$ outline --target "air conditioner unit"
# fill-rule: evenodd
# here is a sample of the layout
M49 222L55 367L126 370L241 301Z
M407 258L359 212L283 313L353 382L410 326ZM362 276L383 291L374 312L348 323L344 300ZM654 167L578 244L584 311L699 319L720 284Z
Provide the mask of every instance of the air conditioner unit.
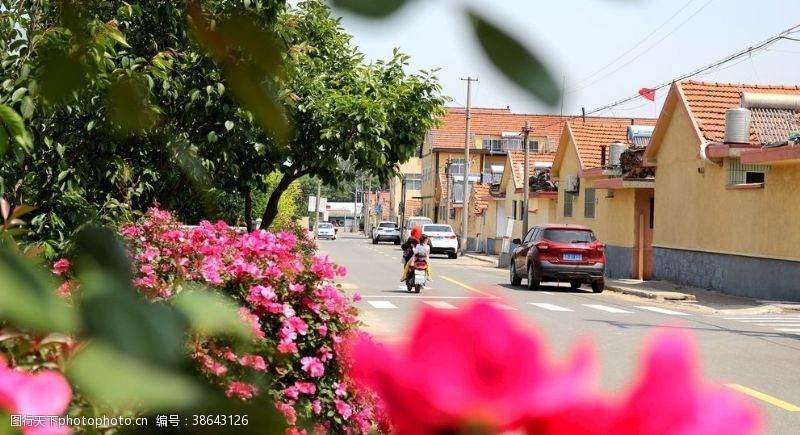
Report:
M580 184L578 176L567 176L565 182L565 192L575 193L579 193L579 184Z

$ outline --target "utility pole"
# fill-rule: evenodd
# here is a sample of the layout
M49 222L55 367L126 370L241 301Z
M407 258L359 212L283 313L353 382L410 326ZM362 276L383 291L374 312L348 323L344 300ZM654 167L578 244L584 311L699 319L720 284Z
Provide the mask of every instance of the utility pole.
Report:
M453 164L451 158L448 158L445 165L446 183L446 204L445 223L448 224L450 223L450 213L452 192L451 181L452 176L450 172L451 165Z
M406 179L403 173L401 181L401 199L399 207L400 218L400 222L401 240L404 234L403 230L404 230L405 217L406 199Z
M357 175L354 184L354 205L353 218L352 227L351 229L352 233L356 233L356 229L357 227L356 223L357 217L357 213L358 191L358 178Z
M470 166L469 148L471 132L470 130L471 112L471 83L479 80L476 78L469 77L460 79L467 82L466 119L464 162L465 167L463 185L463 198L461 238L461 254L463 255L466 250L468 226L469 194L469 176Z
M522 237L525 237L529 228L529 182L529 173L530 169L529 158L529 151L528 140L531 130L529 122L526 120L522 130L523 136L524 158L524 181L523 196L524 194L523 203L523 226Z
M315 209L315 216L314 233L313 237L317 241L320 216L319 215L320 210L321 194L321 179L318 179L318 183L316 200Z

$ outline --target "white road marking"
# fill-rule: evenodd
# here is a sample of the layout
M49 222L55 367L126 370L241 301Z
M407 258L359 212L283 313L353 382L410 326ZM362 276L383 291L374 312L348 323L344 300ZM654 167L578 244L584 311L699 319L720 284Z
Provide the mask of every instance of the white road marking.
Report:
M500 310L509 310L507 311L513 310L517 310L517 308L501 303L497 302L491 302L491 305Z
M389 301L367 301L371 306L377 309L397 309L398 307Z
M440 301L422 301L426 304L434 308L439 309L450 310L457 309L457 307L446 302Z
M590 304L583 304L584 306L595 309L612 313L632 313L629 311L613 307L606 306L602 305Z
M553 293L552 292L540 291L542 292L538 292L540 293L549 295L553 295Z
M774 330L778 331L783 332L800 333L800 329L791 329L777 328Z
M671 310L657 307L647 306L635 306L637 308L654 312L664 314L680 316L688 316L691 314Z
M777 323L773 323L771 324L757 324L757 326L764 327L774 327L778 326L785 327L800 327L800 324L787 324L781 323L775 324Z
M529 305L531 305L548 310L553 311L561 311L565 312L574 311L571 309L552 304L546 303L529 303Z
M408 294L404 295L361 295L362 298L379 298L383 299L392 298L414 298L419 299L424 296L417 295ZM497 299L495 298L476 296L435 296L436 299L473 299L478 300ZM405 290L405 286L404 288L401 290Z
M729 320L733 320L748 323L767 322L765 321L774 322L793 322L800 321L800 319L796 318L749 318L745 319L726 319Z

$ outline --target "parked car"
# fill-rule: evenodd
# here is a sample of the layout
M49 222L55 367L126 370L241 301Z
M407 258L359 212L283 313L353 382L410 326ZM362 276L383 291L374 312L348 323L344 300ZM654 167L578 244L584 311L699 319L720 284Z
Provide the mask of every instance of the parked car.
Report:
M400 231L397 224L392 221L382 221L372 230L372 243L377 245L380 241L387 240L393 241L395 245L400 245Z
M433 223L432 219L426 217L418 216L414 216L416 217L411 217L405 220L403 229L401 235L401 242L405 242L410 236L410 231L416 226L420 226Z
M317 229L317 238L325 238L335 240L337 231L331 223L327 222L319 222Z
M450 225L444 224L428 224L422 226L422 233L430 237L431 254L445 254L450 258L454 259L457 258L458 246L458 239Z
M590 228L577 225L561 224L546 224L536 226L530 229L523 240L514 239L512 243L520 245L511 253L510 272L511 285L519 285L523 279L527 279L528 289L537 289L541 282L569 282L573 289L578 289L584 283L590 284L594 293L601 293L604 289L604 276L606 260L604 253L604 245L598 241Z

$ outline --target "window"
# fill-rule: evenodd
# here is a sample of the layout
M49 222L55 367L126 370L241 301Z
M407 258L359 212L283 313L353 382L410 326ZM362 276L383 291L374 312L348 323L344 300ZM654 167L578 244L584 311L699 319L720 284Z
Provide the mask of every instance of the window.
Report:
M749 184L764 183L767 166L761 165L742 164L739 158L730 158L728 161L728 175L727 184L731 185L742 184Z
M539 152L539 144L538 140L529 140L528 143L528 147L529 151L534 152Z
M517 202L518 201L514 200L512 202L512 215L514 219L517 219Z
M406 174L406 190L421 190L422 180L422 174Z
M652 229L654 228L654 198L650 198L649 205L650 205L649 210L650 208L649 223L649 228Z
M451 159L451 165L449 170L451 175L463 175L465 171L465 161L462 157L461 159Z
M523 243L527 243L526 244L532 241L534 237L534 234L536 230L534 227L532 230L531 228L525 237Z
M596 239L592 231L588 230L555 229L546 229L544 232L544 239L558 243L590 243L595 241Z
M520 202L519 200L519 220L523 220L525 211L524 209L525 203L522 199Z
M570 192L565 192L564 197L564 217L572 217L574 193Z
M500 139L488 139L484 138L483 140L482 138L482 147L489 150L494 151L501 151L502 149L502 140Z
M494 162L486 161L484 165L482 177L482 182L486 183L495 184L499 184L502 178L502 170L498 171L496 169L502 169L504 165Z
M584 218L595 218L595 188L585 188Z

